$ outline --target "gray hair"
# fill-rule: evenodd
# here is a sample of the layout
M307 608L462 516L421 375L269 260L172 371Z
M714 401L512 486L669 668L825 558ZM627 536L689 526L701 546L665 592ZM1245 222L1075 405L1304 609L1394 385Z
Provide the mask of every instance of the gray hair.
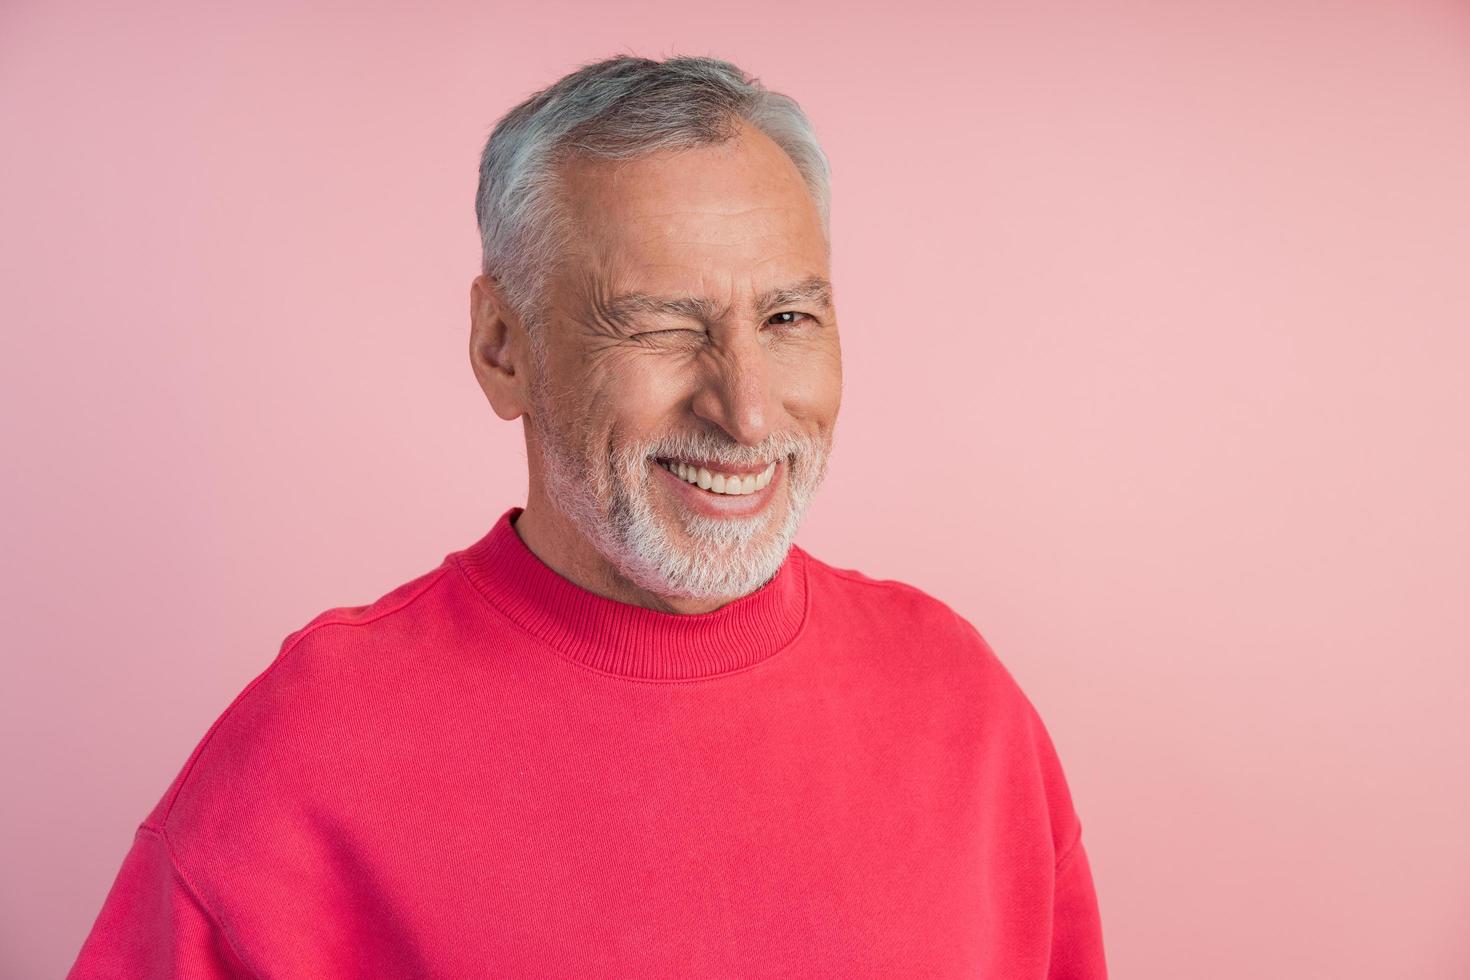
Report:
M729 62L709 57L674 57L662 62L626 54L584 65L521 102L499 120L485 144L480 161L476 211L482 246L482 273L496 279L539 347L546 282L572 232L559 193L560 165L570 157L626 158L665 148L683 148L723 142L733 137L743 119L776 142L793 161L812 195L830 248L830 167L809 120L794 99L770 90Z

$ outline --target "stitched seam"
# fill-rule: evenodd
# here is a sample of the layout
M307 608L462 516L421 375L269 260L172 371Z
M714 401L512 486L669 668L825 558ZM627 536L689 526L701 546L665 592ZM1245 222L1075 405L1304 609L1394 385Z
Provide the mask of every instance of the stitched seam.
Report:
M949 602L914 585L897 579L877 579L859 577L848 570L837 568L823 563L823 569L828 573L852 583L887 590L901 591L926 601L936 603L964 623L967 628L978 633L974 626L962 617Z
M907 583L893 579L877 580L860 578L842 569L826 565L826 570L839 577L858 584L903 590L940 602L951 614L964 630L977 639L988 649L989 645L977 628L950 605ZM1078 846L1081 841L1081 826L1079 821L1078 829L1071 842L1062 852L1054 864L1054 875L1060 875L1078 851ZM1029 698L1021 691L1023 698L1030 704ZM1033 705L1030 712L1037 714ZM1002 669L1006 669L1002 663Z
M830 574L861 585L889 589L894 588L914 593L927 598L936 599L917 587L903 581L894 579L879 579L859 577L847 570L824 564L824 570Z
M333 618L314 623L287 637L283 648L274 660L238 694L211 726L188 762L159 820L160 827L165 827L179 796L186 785L198 761L204 754L210 742L223 723L260 683L266 679L291 652L295 650L306 637L327 626L365 626L403 610L434 587L448 571L448 567L443 565L435 576L397 605L384 610L368 619L355 621Z
M236 938L211 909L182 867L173 846L172 842L162 828L155 828L145 822L138 827L139 831L147 831L155 835L162 841L169 860L171 869L187 893L203 913L211 925L224 937L239 968L244 971L249 980L255 980L255 973L251 970Z
M1054 869L1056 874L1060 874L1063 870L1065 866L1073 857L1077 853L1081 838L1081 827L1079 822L1078 830L1071 844L1070 843L1061 856L1057 861Z

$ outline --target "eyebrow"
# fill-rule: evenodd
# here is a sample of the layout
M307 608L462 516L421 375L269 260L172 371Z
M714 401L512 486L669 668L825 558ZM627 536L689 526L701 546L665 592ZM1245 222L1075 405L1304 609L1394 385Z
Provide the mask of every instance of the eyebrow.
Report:
M599 305L602 316L615 323L624 324L641 315L672 315L710 322L723 319L730 311L728 307L721 308L715 301L704 297L659 297L640 292L629 292L612 297ZM757 308L763 312L782 306L798 303L812 303L829 310L832 304L832 285L827 279L814 275L794 283L768 290L758 295L756 301Z

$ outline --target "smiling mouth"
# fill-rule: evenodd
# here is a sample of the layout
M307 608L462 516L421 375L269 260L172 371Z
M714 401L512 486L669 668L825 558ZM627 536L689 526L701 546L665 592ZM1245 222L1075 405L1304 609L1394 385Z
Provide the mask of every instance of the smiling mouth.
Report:
M773 460L761 471L750 473L734 473L696 465L679 460L655 459L656 463L681 479L711 493L732 496L740 496L753 494L765 488L771 481L778 461Z

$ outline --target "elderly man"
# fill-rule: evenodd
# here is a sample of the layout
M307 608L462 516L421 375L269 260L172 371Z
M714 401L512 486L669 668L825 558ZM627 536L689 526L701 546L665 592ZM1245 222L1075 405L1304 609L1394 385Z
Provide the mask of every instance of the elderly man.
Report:
M841 396L840 345L829 269L827 161L798 105L717 59L619 57L583 67L508 112L486 142L477 200L484 268L471 287L470 361L496 414L523 421L530 469L527 506L507 509L482 538L368 605L329 609L286 637L277 657L225 710L142 825L72 972L72 977L867 977L1104 978L1100 921L1081 830L1057 755L1035 710L975 628L945 604L909 585L827 565L792 542L825 470Z

